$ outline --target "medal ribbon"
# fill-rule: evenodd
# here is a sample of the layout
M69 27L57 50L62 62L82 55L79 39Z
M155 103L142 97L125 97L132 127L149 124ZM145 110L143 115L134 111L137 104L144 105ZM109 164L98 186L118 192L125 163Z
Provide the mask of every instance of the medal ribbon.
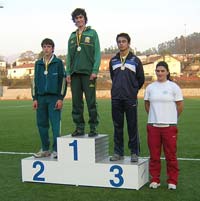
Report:
M45 60L45 58L43 58L43 60L45 64L45 71L48 72L48 66L51 62L54 57L54 55L52 55L49 61Z
M124 56L122 57L120 54L120 59L123 67L124 65L124 64L129 53L129 52Z
M86 26L83 31L80 33L79 32L77 29L76 34L77 45L79 48L80 44L80 40L81 42L82 33L86 30Z

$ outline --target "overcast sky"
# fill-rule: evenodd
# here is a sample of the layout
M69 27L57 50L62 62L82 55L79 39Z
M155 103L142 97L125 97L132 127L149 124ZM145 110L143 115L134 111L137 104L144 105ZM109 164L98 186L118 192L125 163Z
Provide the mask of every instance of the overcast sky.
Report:
M41 51L40 42L47 37L51 38L55 41L55 45L56 50L62 50L67 52L67 43L70 33L75 30L75 26L71 19L71 14L74 9L78 7L86 9L88 19L88 25L92 26L98 33L102 50L105 48L116 45L115 40L116 35L121 32L128 32L132 40L131 44L132 48L137 48L137 50L142 51L152 47L156 47L159 43L173 39L177 36L188 35L194 32L200 32L200 0L126 0L116 1L118 0L0 0L0 4L5 7L0 9L0 55L6 56L31 50L36 53Z

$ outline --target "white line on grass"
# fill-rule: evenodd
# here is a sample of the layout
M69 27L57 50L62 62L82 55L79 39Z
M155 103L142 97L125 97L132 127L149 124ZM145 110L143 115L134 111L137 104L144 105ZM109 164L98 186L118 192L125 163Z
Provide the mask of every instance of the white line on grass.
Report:
M6 152L0 151L0 154L17 155L32 155L35 153L25 152ZM178 158L178 160L185 161L200 161L200 159L192 158ZM149 157L140 157L144 159L149 159ZM160 158L163 160L166 158L162 157Z
M31 109L31 104L29 105L24 105L10 106L6 106L0 107L0 109L4 109L15 108L21 108L30 107Z
M177 158L178 160L183 161L200 161L200 159L196 158L198 159L194 158ZM140 158L149 159L149 157L148 157L142 157ZM163 157L160 158L163 160L165 160L165 158Z
M21 152L4 152L0 151L0 154L4 154L13 155L33 155L33 153Z

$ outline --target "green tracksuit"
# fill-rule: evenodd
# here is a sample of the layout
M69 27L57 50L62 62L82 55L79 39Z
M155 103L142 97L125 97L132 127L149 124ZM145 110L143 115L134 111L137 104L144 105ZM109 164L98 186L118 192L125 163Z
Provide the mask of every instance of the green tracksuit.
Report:
M63 100L66 94L66 81L65 70L62 61L54 55L54 57L48 66L48 74L45 75L45 65L43 59L39 60L35 63L35 71L32 90L32 94L33 100L37 100L38 102L37 117L36 115L37 120L37 124L41 140L42 146L42 150L45 151L49 150L50 143L48 129L49 131L49 120L52 128L53 136L53 150L57 152L57 138L60 134L61 118L61 110L55 109L56 102L59 100Z
M100 63L101 58L100 47L98 36L95 30L88 27L83 31L81 38L80 43L81 44L77 45L76 31L72 33L69 39L68 44L67 66L66 73L71 76L72 105L73 106L72 113L73 120L76 125L76 128L84 131L85 125L83 114L84 106L83 97L83 93L85 94L89 115L89 123L91 131L95 131L98 124L98 116L96 104L96 80L89 80L91 73L98 74ZM79 52L77 49L80 45L81 49Z

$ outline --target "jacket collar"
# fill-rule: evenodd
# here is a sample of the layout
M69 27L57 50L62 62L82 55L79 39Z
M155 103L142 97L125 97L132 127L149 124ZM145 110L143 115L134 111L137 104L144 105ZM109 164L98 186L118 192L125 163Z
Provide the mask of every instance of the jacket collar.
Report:
M91 28L91 26L86 26L84 31L90 30ZM72 33L76 33L78 29L77 29Z
M127 57L128 58L129 58L133 56L135 56L130 50ZM116 55L116 57L120 59L120 53L119 51Z
M57 58L56 55L53 55L53 58L50 63L54 63L57 62ZM38 60L38 64L44 64L44 59L42 58Z

